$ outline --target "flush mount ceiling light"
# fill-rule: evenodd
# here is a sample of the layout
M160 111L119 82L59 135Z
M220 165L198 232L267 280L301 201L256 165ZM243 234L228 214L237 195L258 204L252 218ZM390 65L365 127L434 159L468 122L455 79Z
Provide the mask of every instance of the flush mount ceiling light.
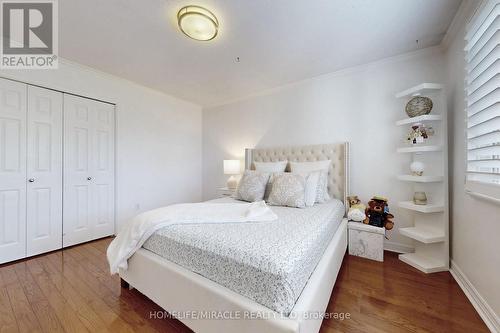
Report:
M217 36L219 24L215 14L204 8L199 6L189 5L191 6L186 6L180 9L177 15L178 25L181 31L187 36L193 39L201 41L208 41L213 39Z

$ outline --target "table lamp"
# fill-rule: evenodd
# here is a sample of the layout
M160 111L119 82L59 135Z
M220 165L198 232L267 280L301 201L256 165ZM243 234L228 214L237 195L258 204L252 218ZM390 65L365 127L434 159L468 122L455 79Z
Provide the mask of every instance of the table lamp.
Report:
M240 174L240 160L224 160L223 162L224 170L224 174L226 175L230 175L230 176L227 181L227 188L230 189L236 189L238 183L238 179L234 176Z

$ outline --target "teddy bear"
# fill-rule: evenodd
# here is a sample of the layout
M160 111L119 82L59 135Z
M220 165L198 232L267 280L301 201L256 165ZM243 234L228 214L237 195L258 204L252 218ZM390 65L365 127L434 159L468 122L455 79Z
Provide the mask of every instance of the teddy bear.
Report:
M385 197L375 196L368 202L368 206L365 211L366 219L365 217L364 223L379 227L385 227L386 230L391 230L395 224L392 220L395 216L389 213L388 201Z
M360 222L364 221L366 217L365 213L366 205L362 204L358 196L348 196L347 199L349 204L349 208L347 216L349 220Z

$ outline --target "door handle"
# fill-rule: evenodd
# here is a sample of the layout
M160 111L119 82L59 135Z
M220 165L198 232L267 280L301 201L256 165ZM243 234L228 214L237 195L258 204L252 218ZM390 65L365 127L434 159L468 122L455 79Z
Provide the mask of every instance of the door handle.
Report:
M87 180L90 181L92 180L92 177L88 176L90 177L87 177Z
M29 180L28 178L28 182L32 183L36 181L35 180L34 178L30 178Z

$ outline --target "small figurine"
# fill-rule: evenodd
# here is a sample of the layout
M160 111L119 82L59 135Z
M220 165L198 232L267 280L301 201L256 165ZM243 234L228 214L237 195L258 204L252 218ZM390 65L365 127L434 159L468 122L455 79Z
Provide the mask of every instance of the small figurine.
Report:
M407 136L407 141L411 144L418 144L422 143L431 136L434 135L434 129L430 126L426 126L422 124L418 123L412 125L412 129L408 135Z
M349 208L347 216L349 220L355 221L356 222L360 222L364 221L366 217L365 213L366 205L362 204L358 196L348 196L347 199L349 204Z

